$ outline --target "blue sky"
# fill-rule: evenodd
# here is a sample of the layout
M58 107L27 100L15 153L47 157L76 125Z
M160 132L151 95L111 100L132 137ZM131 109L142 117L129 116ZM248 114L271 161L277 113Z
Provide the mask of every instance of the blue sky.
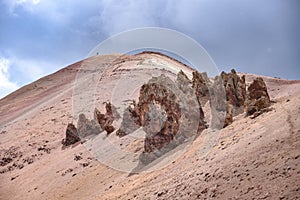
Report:
M152 26L170 28L181 32L191 37L197 41L208 51L220 70L229 70L234 67L238 71L253 73L292 79L300 79L300 11L300 1L296 0L151 0L89 0L85 1L73 0L0 0L0 98L20 87L57 70L86 57L89 52L99 43L110 36L129 29Z

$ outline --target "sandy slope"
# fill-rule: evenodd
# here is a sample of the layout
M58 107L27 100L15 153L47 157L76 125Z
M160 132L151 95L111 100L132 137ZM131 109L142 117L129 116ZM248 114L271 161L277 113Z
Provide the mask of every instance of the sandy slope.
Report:
M70 66L56 73L41 79L0 100L0 159L7 155L8 149L13 160L8 164L0 167L0 199L198 199L213 199L299 199L300 181L299 153L300 147L300 125L298 117L300 113L300 81L289 81L275 78L263 77L268 87L274 110L264 114L254 119L246 118L242 115L236 117L234 123L219 132L220 136L217 144L206 154L201 151L205 138L211 134L210 130L205 130L198 139L194 141L185 154L164 169L145 174L132 175L112 169L98 162L88 150L81 144L62 150L61 140L64 136L67 123L72 121L76 122L73 111L83 110L91 106L80 102L80 93L74 93L74 85L84 85L84 92L92 89L90 74L96 73L95 69L103 69L101 78L99 79L95 94L97 107L103 109L103 102L110 100L116 103L119 99L132 98L137 98L137 92L132 90L141 82L145 82L150 75L163 73L173 78L180 69L191 75L191 70L177 62L161 55L142 54L138 56L129 58L116 55L106 56L97 56ZM127 87L131 94L120 94L113 89ZM139 81L124 86L124 77ZM90 71L86 73L80 69L81 65L86 65ZM256 75L246 74L246 78L249 83Z

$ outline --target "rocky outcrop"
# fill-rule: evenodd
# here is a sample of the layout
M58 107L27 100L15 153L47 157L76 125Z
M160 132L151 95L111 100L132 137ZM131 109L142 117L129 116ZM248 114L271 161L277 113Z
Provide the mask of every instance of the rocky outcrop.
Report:
M204 113L202 108L202 104L203 104L209 99L207 98L202 98L208 96L208 88L206 83L208 82L207 76L206 73L199 73L195 71L193 73L193 79L191 82L189 79L183 71L181 70L177 75L177 77L175 81L176 86L180 89L180 93L178 93L182 95L180 98L180 102L185 106L181 106L181 108L185 114L185 116L194 122L199 120L198 129L197 128L199 134L203 129L207 128L206 127L206 123L204 120ZM195 112L195 111L191 109L197 109L198 107L198 111ZM187 128L189 127L185 127L185 129Z
M223 126L220 128L230 125L233 121L233 117L244 112L245 111L247 116L254 114L253 116L255 117L259 115L263 112L270 110L266 108L270 107L270 99L267 90L267 88L262 78L258 78L254 80L252 84L246 89L245 76L238 76L235 70L233 68L230 73L222 72L220 76L216 76L212 84L209 83L210 102L213 118L212 127L220 127L223 120ZM225 111L225 115L221 114Z
M95 107L94 113L94 117L95 121L99 123L101 128L107 132L107 134L108 134L112 133L115 129L113 125L114 118L112 106L110 102L106 103L104 104L106 104L105 109L106 107L106 112L107 113L103 114L96 108Z
M227 103L226 104L226 115L225 119L224 126L225 127L229 125L233 122L233 116L237 115L242 113L244 109L244 105L246 97L246 89L245 76L239 77L234 69L232 69L230 73L221 72L221 77L223 81L223 82L226 94L226 99Z
M244 105L245 100L246 96L246 89L245 76L239 77L234 69L232 69L230 73L228 73L222 72L221 75L225 89L226 93L226 100L232 105L236 107L240 107Z
M141 123L138 108L135 101L133 101L131 105L126 108L123 115L123 119L119 129L117 130L116 134L120 137L122 137L131 133L138 129L141 125Z
M194 87L195 94L197 97L200 103L204 96L205 97L209 96L209 88L208 90L209 80L207 74L208 73L200 73L196 71L194 71L193 73L192 84L193 89ZM205 100L201 103L205 103L208 99L206 97Z
M65 139L62 140L63 147L64 146L69 146L76 143L80 141L80 136L79 138L78 132L75 126L71 123L69 123L66 130L66 134Z
M96 135L102 132L103 130L100 125L99 123L94 120L88 120L84 114L80 114L79 117L77 124L78 135L82 138L92 135Z
M144 153L139 157L142 163L147 164L167 152L186 141L195 139L206 126L204 119L204 113L196 97L190 81L182 71L178 73L177 78L174 83L170 78L163 75L157 77L153 77L148 83L143 85L140 91L139 102L137 106L141 125L146 133L146 137L144 143Z
M171 80L166 77L160 77L160 79L163 79L164 84L160 84L158 80L143 85L140 91L139 102L138 104L140 117L141 125L146 133L144 149L145 152L152 152L156 149L160 149L171 142L171 141L178 133L180 122L181 112L176 94L169 88L167 86L171 86Z
M163 75L158 77L154 77L141 87L139 96L138 103L133 102L125 111L123 115L123 120L119 129L116 134L121 137L129 134L142 127L146 135L144 142L144 152L141 154L140 159L143 164L149 163L187 140L195 138L206 126L204 119L204 113L192 87L192 83L183 71L180 71L177 75L175 82Z
M190 86L191 82L185 73L184 73L181 69L177 75L176 79L176 83L178 87L181 91L185 91L190 89Z
M270 98L268 94L266 85L264 81L261 77L259 77L254 80L253 81L248 88L247 92L247 96L245 104L245 111L247 116L252 115L258 116L259 115L265 111L269 110L267 109L271 104Z
M68 124L66 132L66 136L63 140L62 142L63 146L68 146L73 144L89 136L94 136L99 134L105 130L108 134L112 133L115 129L112 124L115 118L114 116L119 117L120 117L115 107L112 106L110 102L104 104L106 104L106 112L105 114L101 114L101 112L96 108L95 107L94 114L94 120L90 120L86 118L85 114L80 114L79 117L77 124L77 128L71 123Z
M209 85L209 100L211 111L211 116L212 114L210 128L219 130L223 128L224 126L224 121L226 113L226 103L227 105L225 89L222 78L220 76L216 76Z

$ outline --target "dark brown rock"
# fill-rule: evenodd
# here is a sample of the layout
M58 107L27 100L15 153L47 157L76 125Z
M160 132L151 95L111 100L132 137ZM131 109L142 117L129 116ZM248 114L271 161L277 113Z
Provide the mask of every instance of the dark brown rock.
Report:
M100 124L101 126L102 129L106 121L106 117L104 113L103 115L96 107L94 110L94 120Z
M181 113L177 97L172 90L170 90L167 86L169 82L170 85L172 81L166 77L161 77L166 84L160 84L155 82L146 84L143 85L140 91L139 101L138 105L141 123L146 133L145 144L144 148L145 152L151 152L155 149L160 149L171 141L178 132L179 128Z
M244 104L246 97L246 89L245 78L244 74L241 78L239 77L234 69L232 69L230 73L228 73L222 72L221 75L225 89L226 93L226 99L229 103L235 107L239 107L244 106Z
M174 82L169 78L163 75L157 77L153 77L148 83L143 85L140 91L139 102L137 106L140 119L140 123L146 133L146 136L144 144L144 153L139 157L142 163L146 164L159 157L187 140L194 140L206 126L204 119L204 114L200 105L196 97L190 81L185 74L181 71Z
M244 109L244 105L246 97L246 89L245 76L239 77L234 69L232 69L230 73L228 73L222 72L221 75L223 82L225 88L227 105L226 108L226 114L224 126L225 127L232 123L233 119L233 116L237 115L242 113Z
M185 142L195 139L206 126L204 119L204 114L201 105L196 96L191 82L183 71L180 71L175 82L164 75L158 77L154 77L141 87L139 96L138 103L133 102L125 111L123 116L123 120L119 129L116 134L121 137L129 134L142 127L146 135L144 143L144 150L139 158L142 166L149 164L151 162L177 146ZM139 170L138 166L135 170Z
M247 92L247 96L245 104L245 111L247 116L254 114L255 114L257 117L259 112L260 114L265 111L263 110L269 110L267 109L271 104L270 98L268 94L266 85L264 81L261 77L258 77L252 82L248 88Z
M108 134L112 133L115 129L112 124L113 124L114 118L112 106L110 102L106 103L104 104L106 104L105 109L106 107L106 112L107 113L103 114L96 108L95 107L94 113L94 117L95 121L99 123L101 128L107 132L107 134Z
M196 95L199 100L200 103L200 97L204 97L209 95L208 83L209 81L208 77L206 73L200 73L196 71L194 71L193 73L192 84L193 89L194 87L195 93Z
M156 77L152 78L149 82L141 87L138 105L134 102L125 110L122 123L117 133L120 137L131 133L136 130L141 126L143 126L145 131L152 134L157 133L162 130L168 132L166 127L171 126L168 128L172 129L175 128L174 131L175 135L178 131L178 122L180 117L179 110L181 109L185 114L186 120L193 121L199 121L198 127L199 133L206 127L204 120L204 114L200 102L198 102L193 88L192 87L192 83L182 70L177 75L175 83L170 79L164 76ZM148 138L146 142L146 150L153 142L158 141L158 147L164 146L161 141L165 141L165 145L174 137L165 136L163 133L163 137L170 137L166 140L159 140L157 138L154 140ZM150 126L148 126L147 121L153 119L153 115L161 119L159 119ZM188 128L191 123L181 123L182 127ZM177 107L170 108L170 105L176 105ZM172 112L178 113L173 116ZM198 108L200 112L194 110ZM180 108L178 103L182 104ZM162 126L163 122L165 127ZM164 122L167 118L168 120Z
M65 146L69 146L76 143L80 141L80 137L78 136L78 132L75 126L71 123L69 123L67 127L66 134L66 135L65 139L62 140L62 144Z

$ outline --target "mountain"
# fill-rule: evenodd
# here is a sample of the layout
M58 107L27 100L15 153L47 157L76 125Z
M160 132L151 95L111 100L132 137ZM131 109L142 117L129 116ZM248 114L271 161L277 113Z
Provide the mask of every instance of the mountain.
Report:
M299 161L300 151L300 80L293 81L232 71L216 77L209 77L170 57L155 52L145 52L135 55L104 55L88 58L40 79L14 92L0 100L0 199L295 199L299 198L300 183L299 178L300 170ZM223 80L224 95L221 99L217 98L218 80ZM254 104L258 106L267 102L268 105L250 112ZM214 119L221 117L225 122L224 126ZM259 97L250 99L255 93Z

